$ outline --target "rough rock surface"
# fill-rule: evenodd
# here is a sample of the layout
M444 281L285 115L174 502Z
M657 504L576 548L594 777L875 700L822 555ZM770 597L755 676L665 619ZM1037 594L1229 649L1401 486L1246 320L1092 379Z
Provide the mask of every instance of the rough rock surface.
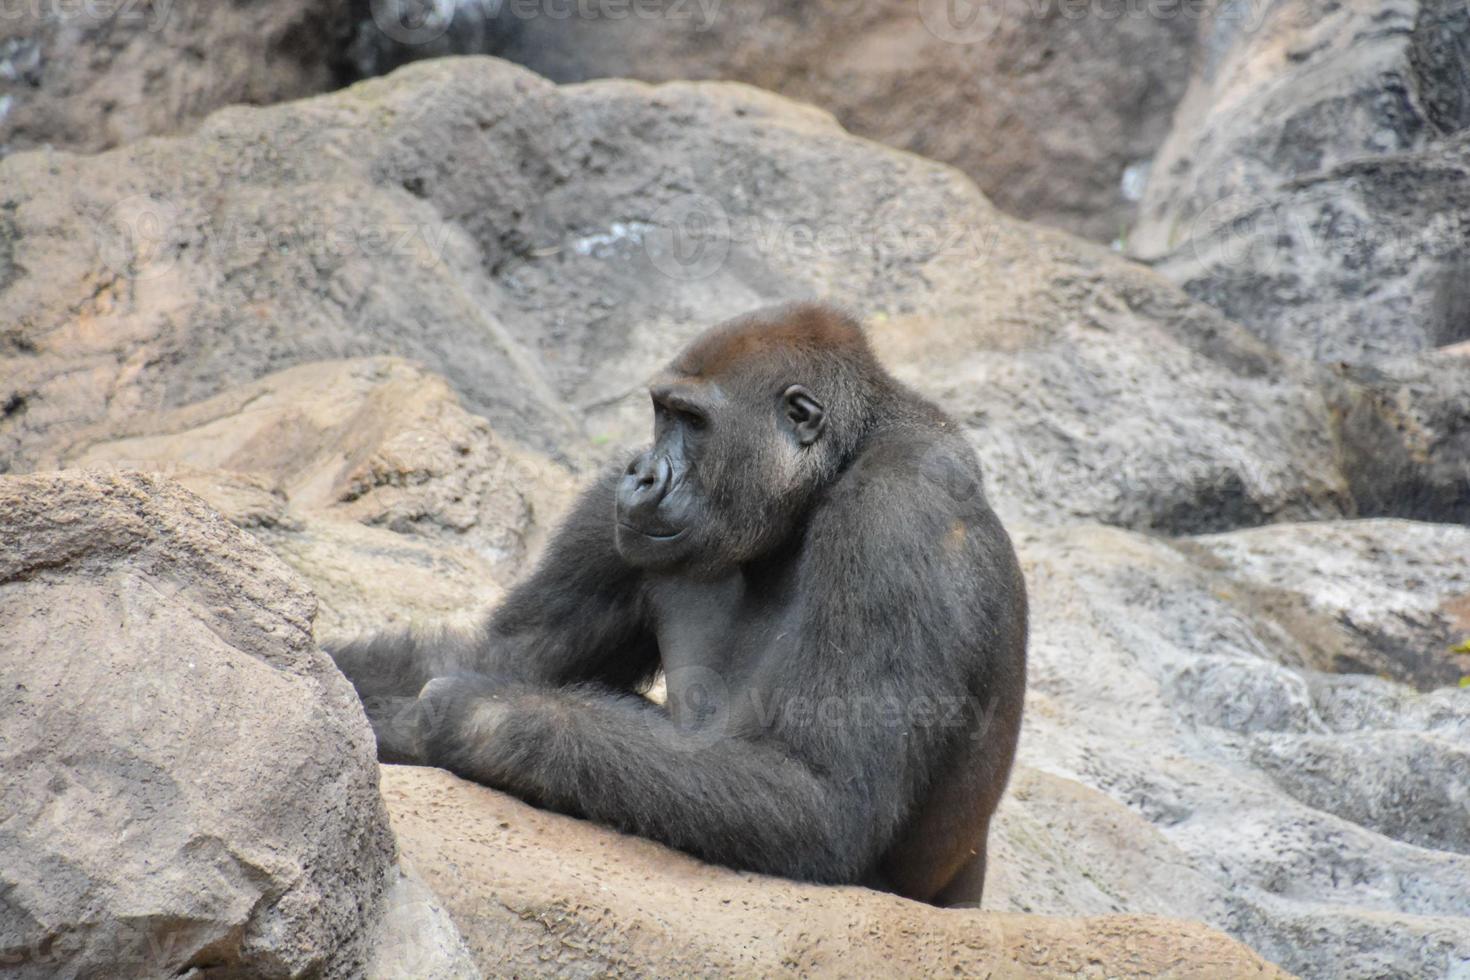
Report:
M1450 977L1470 967L1470 838L1470 693L1444 683L1470 671L1470 658L1450 650L1470 634L1470 529L1383 520L1275 526L1169 542L1114 529L1076 528L1021 533L1018 543L1032 593L1031 681L1020 762L1110 796L1111 804L1022 772L999 820L998 892L1014 908L1042 911L1167 911L1210 921L1303 977Z
M1254 8L1247 4L1222 4L1208 22L1194 79L1176 114L1173 129L1155 161L1138 224L1128 241L1132 253L1155 261L1167 276L1286 351L1321 360L1364 360L1470 340L1470 288L1466 285L1464 247L1470 214L1470 147L1463 132L1470 126L1470 11L1454 0L1337 3L1303 0Z
M463 938L438 899L419 878L401 868L393 875L385 901L387 906L366 971L366 980L480 980L482 975Z
M1363 515L1387 515L1470 524L1470 343L1463 343L1415 357L1401 357L1369 365L1341 366L1329 389L1338 441L1353 497Z
M909 378L956 409L988 465L1001 512L1037 520L1091 519L1163 530L1218 530L1246 523L1331 516L1351 510L1322 395L1254 339L1148 273L1089 245L1004 218L957 171L848 136L824 114L736 85L598 83L562 88L489 58L425 62L331 96L262 110L227 109L186 140L146 140L96 158L23 154L0 161L0 453L0 467L30 468L79 425L111 430L142 414L178 408L291 366L332 357L390 354L410 357L442 376L508 440L579 463L617 453L646 436L645 377L697 329L765 302L837 296L874 321L878 342Z
M565 467L496 435L484 419L465 411L443 380L397 358L364 358L308 364L274 373L196 404L63 432L46 449L41 466L81 466L160 473L192 489L238 526L250 530L308 578L321 601L318 628L335 634L472 617L500 596L544 537L549 519L562 511L573 487Z
M283 371L174 411L127 419L102 436L86 430L72 432L56 460L63 465L157 468L162 465L250 474L261 478L288 503L288 517L321 515L401 532L472 542L489 561L518 562L525 557L537 507L559 512L562 508L560 471L545 457L527 452L496 436L483 418L467 413L443 380L395 358L317 363Z
M486 974L581 976L631 975L928 976L943 974L1004 977L1279 977L1282 973L1230 938L1198 924L1146 917L1048 918L933 908L868 890L805 885L720 869L644 841L528 807L521 802L431 768L383 767L383 787L400 845L444 902Z
M67 474L0 478L0 892L0 965L17 977L200 975L211 971L265 977L358 975L369 956L395 850L378 790L372 742L353 691L311 640L315 599L281 562L185 491L144 477Z
M47 145L77 151L97 151L152 134L186 130L210 112L231 103L270 103L323 91L334 84L334 63L345 36L348 0L259 0L249 3L135 2L128 0L72 1L8 3L0 13L0 154Z
M1115 240L1131 221L1148 163L1168 131L1170 116L1188 81L1200 11L1187 4L1120 4L1096 11L1047 2L949 4L947 0L810 1L798 3L726 0L720 3L661 3L661 16L606 17L595 7L564 17L527 15L545 8L506 3L497 18L485 25L477 4L467 3L444 33L462 32L460 51L475 43L563 83L615 76L648 80L727 79L745 82L828 109L851 131L954 165L971 177L1003 211L1102 241ZM388 43L390 53L400 58L442 49L442 38L425 38L412 45Z

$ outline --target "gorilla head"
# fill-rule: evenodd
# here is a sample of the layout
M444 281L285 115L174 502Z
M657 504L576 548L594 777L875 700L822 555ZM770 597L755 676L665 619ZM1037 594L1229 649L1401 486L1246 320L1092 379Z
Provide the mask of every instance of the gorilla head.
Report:
M713 571L751 561L789 541L816 493L841 470L886 390L885 377L855 320L827 307L799 306L757 313L726 323L698 338L649 384L654 416L654 444L628 464L616 492L616 543L619 553L633 566L658 570Z

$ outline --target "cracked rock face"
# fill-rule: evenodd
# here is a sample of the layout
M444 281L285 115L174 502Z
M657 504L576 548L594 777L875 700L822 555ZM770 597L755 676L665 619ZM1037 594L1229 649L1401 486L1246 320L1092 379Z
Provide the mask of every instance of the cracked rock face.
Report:
M296 574L185 490L143 476L64 473L0 478L0 799L5 817L0 848L0 960L15 977L199 975L212 970L263 977L360 975L369 955L395 850L376 782L373 743L354 692L311 639L315 600Z
M1218 925L1290 970L1311 977L1449 976L1470 961L1470 856L1465 829L1470 826L1470 696L1448 681L1470 670L1452 647L1470 632L1470 529L1399 520L1275 526L1168 542L1106 528L1025 532L1018 538L1033 601L1030 693L1019 759L1023 764L1082 783L1127 808L1121 814L1023 774L1001 812L997 830L1012 858L999 876L1010 906L1040 911L1069 908L1077 895L1094 911L1154 910L1159 902ZM1143 854L1144 870L1118 871L1118 850ZM1119 848L1070 841L1102 832ZM1067 849L1067 860L1037 861L1055 848Z
M486 420L466 411L444 380L398 358L366 358L314 363L284 370L191 405L73 431L55 443L45 464L161 472L193 489L238 525L251 530L311 581L323 605L317 628L337 632L469 617L479 612L511 582L569 497L573 482L564 465L497 435Z
M1203 27L1204 53L1154 166L1128 250L1154 263L1165 275L1286 352L1315 360L1365 362L1470 340L1470 295L1466 288L1464 245L1470 214L1470 146L1465 133L1470 124L1470 12L1453 0L1329 3L1304 1L1263 6L1222 4Z

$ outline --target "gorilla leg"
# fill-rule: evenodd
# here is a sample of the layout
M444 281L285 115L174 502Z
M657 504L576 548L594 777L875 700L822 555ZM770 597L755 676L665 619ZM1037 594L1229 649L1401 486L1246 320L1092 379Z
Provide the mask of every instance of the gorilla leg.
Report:
M980 836L980 843L974 855L932 900L935 905L947 907L981 908L987 865L987 850L989 817L983 821Z

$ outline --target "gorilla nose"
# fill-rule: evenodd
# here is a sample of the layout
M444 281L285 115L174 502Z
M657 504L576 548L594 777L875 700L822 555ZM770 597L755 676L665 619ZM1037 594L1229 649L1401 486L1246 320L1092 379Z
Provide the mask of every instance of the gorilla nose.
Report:
M669 461L666 457L645 452L630 463L619 486L618 499L619 508L624 518L643 523L648 523L667 494L672 482L673 472Z

